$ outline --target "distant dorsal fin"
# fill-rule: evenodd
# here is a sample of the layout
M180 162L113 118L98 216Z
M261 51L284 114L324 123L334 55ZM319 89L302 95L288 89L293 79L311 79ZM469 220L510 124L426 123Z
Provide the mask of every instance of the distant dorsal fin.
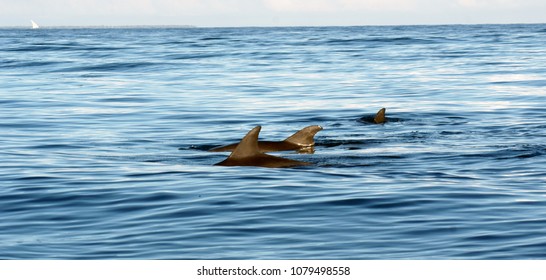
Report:
M233 159L244 158L254 156L260 153L258 145L258 139L259 133L261 129L261 126L257 126L249 131L243 139L239 143L227 159Z
M386 119L385 114L386 110L387 109L383 108L379 110L374 118L374 122L378 124L380 124L385 123Z
M284 141L296 144L302 146L310 146L314 145L314 137L319 131L323 129L321 126L316 125L312 125L304 128L295 133Z

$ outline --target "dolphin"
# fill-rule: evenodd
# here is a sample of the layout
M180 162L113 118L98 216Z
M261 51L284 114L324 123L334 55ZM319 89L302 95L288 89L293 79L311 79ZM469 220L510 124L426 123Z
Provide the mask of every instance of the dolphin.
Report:
M376 115L372 117L370 115L369 117L367 116L360 118L359 121L364 122L370 123L381 124L385 123L387 120L386 115L385 117L386 112L386 108L381 108L376 114Z
M314 140L314 135L324 128L320 126L316 125L312 125L304 128L295 133L283 141L258 141L258 145L260 152L289 151L287 150L311 151L315 143ZM238 144L239 143L235 143L224 146L214 148L208 151L211 152L220 152L233 151Z
M303 166L310 165L311 163L293 160L274 156L266 154L260 151L258 144L258 136L262 126L257 126L249 131L246 135L237 145L227 159L215 164L221 166L253 166L275 168L281 168Z
M381 124L386 122L385 112L386 114L386 108L381 108L376 114L376 116L374 118L374 122L377 124Z

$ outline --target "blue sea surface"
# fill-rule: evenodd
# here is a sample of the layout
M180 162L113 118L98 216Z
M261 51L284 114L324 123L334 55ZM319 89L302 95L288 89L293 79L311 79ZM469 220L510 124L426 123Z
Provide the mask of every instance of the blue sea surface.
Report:
M245 28L48 28L36 29L0 28L0 259L546 259L546 25L481 25ZM279 141L307 125L321 125L325 129L317 134L315 153L280 152L273 155L310 162L311 166L283 169L214 166L229 154L207 152L212 147L237 142L255 125L262 125L260 139ZM385 106L389 122L379 125L364 121Z

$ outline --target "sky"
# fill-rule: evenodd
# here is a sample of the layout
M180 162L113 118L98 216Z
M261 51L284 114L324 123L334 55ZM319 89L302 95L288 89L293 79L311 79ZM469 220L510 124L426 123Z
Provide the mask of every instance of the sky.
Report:
M546 0L0 0L0 26L30 26L31 19L43 26L117 26L140 25L192 25L202 27L262 26L320 26L343 25L405 25L428 24L470 24L493 23L546 23Z

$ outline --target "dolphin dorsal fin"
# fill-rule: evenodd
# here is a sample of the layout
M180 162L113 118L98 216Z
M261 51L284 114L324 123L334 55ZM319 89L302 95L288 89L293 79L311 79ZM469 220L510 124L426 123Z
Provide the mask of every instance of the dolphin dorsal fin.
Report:
M385 123L386 120L385 115L386 110L385 108L381 108L377 113L375 117L374 116L374 121L375 123L380 124Z
M243 139L239 143L227 159L231 159L244 158L254 156L260 153L258 143L258 139L259 133L261 129L261 126L257 126L249 131Z
M321 126L316 125L312 125L304 128L295 133L284 141L296 144L302 146L310 146L314 145L314 137L319 131L323 129Z

